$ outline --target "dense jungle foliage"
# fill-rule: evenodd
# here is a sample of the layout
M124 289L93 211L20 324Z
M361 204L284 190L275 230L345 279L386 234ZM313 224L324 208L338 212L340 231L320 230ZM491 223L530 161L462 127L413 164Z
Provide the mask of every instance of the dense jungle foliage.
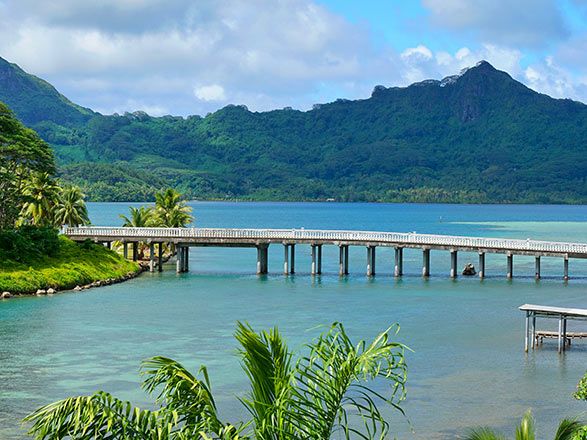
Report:
M316 106L308 112L286 109L260 113L248 111L244 106L231 105L205 117L152 117L143 112L104 116L66 102L67 113L76 110L78 116L61 119L57 105L43 107L43 113L54 107L55 115L36 114L16 109L23 121L33 127L55 150L59 173L63 180L80 185L90 200L153 200L155 192L166 186L176 187L188 198L211 199L378 201L415 202L484 202L587 203L587 105L569 100L559 100L534 92L484 61L460 74L440 81L429 80L403 88L376 86L369 100L343 100ZM0 63L0 99L11 105L16 92L6 95L10 82L2 72L14 65ZM20 94L27 94L30 88L38 89L40 80L31 76L32 86L21 85ZM43 103L53 97L43 94Z

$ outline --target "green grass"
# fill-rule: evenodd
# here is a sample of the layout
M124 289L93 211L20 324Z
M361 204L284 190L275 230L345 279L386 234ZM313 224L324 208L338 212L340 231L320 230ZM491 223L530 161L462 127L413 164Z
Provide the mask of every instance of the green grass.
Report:
M60 236L61 246L55 255L38 257L33 260L23 263L0 258L0 292L5 291L24 294L33 293L38 289L54 288L58 290L71 289L77 285L81 285L104 279L121 277L131 272L139 272L139 265L133 262L126 260L115 252L108 249L101 245L88 243L76 243L64 236Z

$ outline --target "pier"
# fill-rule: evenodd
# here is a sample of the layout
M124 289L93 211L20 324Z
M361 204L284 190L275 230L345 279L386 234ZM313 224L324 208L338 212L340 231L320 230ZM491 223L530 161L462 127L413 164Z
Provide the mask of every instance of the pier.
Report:
M587 339L587 333L567 332L567 320L572 320L587 321L587 309L566 308L525 304L519 307L519 310L524 311L526 315L525 332L525 350L527 353L530 346L533 351L539 338L541 342L545 338L556 338L558 341L558 352L560 353L565 350L567 346L570 346L572 339ZM558 332L548 331L536 331L536 318L541 317L549 319L558 319Z
M242 229L220 228L143 228L121 227L64 227L61 232L75 241L91 240L110 247L112 242L122 242L124 258L129 258L129 245L131 249L133 261L137 259L138 242L146 243L150 249L150 270L155 271L155 247L157 247L157 270L162 271L162 249L165 242L175 247L177 256L176 271L180 273L189 271L189 247L253 247L257 249L257 274L268 274L268 251L271 244L284 246L283 274L295 274L295 246L306 245L311 247L311 275L322 274L322 246L339 246L339 276L349 275L349 246L357 246L366 248L366 276L373 277L376 272L376 248L381 247L394 247L395 257L394 274L397 278L403 275L403 249L420 249L422 253L422 277L430 276L431 251L441 251L450 252L450 278L458 277L458 252L472 252L478 254L478 277L486 277L487 269L485 263L485 254L503 254L506 258L507 268L505 276L509 279L514 276L514 255L535 256L535 278L540 279L540 257L553 257L562 259L563 279L569 279L569 259L587 259L587 244L513 239L471 237L389 232L291 229Z

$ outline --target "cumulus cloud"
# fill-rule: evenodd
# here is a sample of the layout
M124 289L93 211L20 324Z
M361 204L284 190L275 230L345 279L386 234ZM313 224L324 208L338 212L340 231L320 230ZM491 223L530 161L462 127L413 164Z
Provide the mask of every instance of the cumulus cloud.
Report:
M547 47L554 41L568 37L569 33L564 20L555 0L490 0L422 0L422 5L430 11L430 20L433 25L442 28L467 33L478 33L480 39L484 42L511 46L534 47Z
M520 51L494 45L486 44L475 50L465 47L458 49L454 54L444 51L435 52L424 46L406 49L401 55L406 67L403 71L403 77L405 84L426 79L437 79L457 73L464 68L473 66L480 60L486 60L499 70L504 70L515 76L521 74L520 62L524 55Z
M199 87L194 89L194 93L198 99L206 101L225 101L226 97L224 89L222 86L214 84L214 85Z
M88 2L76 0L43 1L35 0L0 0L0 56L49 81L73 101L104 113L145 110L160 114L205 114L227 103L244 104L253 110L266 110L288 106L307 110L313 103L331 101L338 97L359 98L368 96L375 84L402 85L428 78L442 78L484 59L519 78L524 79L521 63L524 53L501 41L525 40L536 45L547 38L563 36L565 31L549 0L535 0L530 8L528 0L507 5L501 0L494 0L502 9L483 1L423 0L433 22L464 33L477 26L489 42L452 51L433 50L422 42L400 51L384 41L363 22L355 24L311 0L222 0L99 0ZM584 41L578 38L553 56L552 65L581 71L577 59L583 60ZM533 79L535 87L544 87L552 69L539 65L534 68L544 80ZM521 3L538 16L528 20L523 19ZM537 27L544 33L541 41L531 30ZM512 17L500 17L505 9L512 10ZM580 80L569 74L570 85ZM547 18L544 11L553 13Z
M532 88L557 98L572 98L587 102L587 74L577 78L568 71L554 64L552 57L548 57L544 60L529 66L524 71L524 78L527 85Z

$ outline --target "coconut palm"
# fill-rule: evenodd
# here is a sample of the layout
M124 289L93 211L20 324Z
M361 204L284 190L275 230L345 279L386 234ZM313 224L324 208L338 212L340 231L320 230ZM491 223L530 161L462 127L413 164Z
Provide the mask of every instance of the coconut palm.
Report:
M131 206L129 209L130 214L130 218L122 214L118 215L124 220L123 227L148 227L153 226L153 213L151 208L142 206L137 208Z
M23 193L27 200L22 209L21 216L25 222L29 222L37 226L45 226L54 224L54 219L55 207L58 203L61 190L54 179L47 172L33 173L24 188Z
M90 223L85 203L83 199L84 195L82 193L80 188L76 186L67 186L62 192L55 211L55 224L61 226L66 224L70 226L89 225Z
M156 411L140 410L101 391L89 396L74 397L40 408L24 420L32 423L29 434L40 440L69 438L78 440L121 439L177 440L200 439L328 440L336 431L348 439L352 435L362 439L384 438L390 429L377 406L385 401L401 411L399 403L403 397L407 369L404 360L404 346L388 341L392 326L367 345L363 340L354 346L340 323L335 323L316 340L306 346L307 355L293 363L291 354L276 328L269 332L256 333L247 325L238 323L236 337L241 346L240 353L243 367L251 383L251 393L241 400L253 417L246 423L231 424L221 421L217 412L205 367L195 376L174 360L162 357L148 359L142 363L143 388L151 394L158 391L157 403L159 407ZM372 389L366 383L377 378L391 382L391 394L386 398Z
M155 194L156 200L155 205L150 207L154 209L154 220L157 226L170 228L179 227L183 227L193 223L193 217L190 213L192 209L188 206L186 206L186 201L181 199L181 194L172 188L167 188L166 190Z
M515 433L515 440L535 440L536 434L535 421L531 414L530 410L528 410L516 428ZM581 427L581 423L575 419L565 418L559 425L558 429L553 440L572 440ZM468 430L465 435L460 439L465 440L506 440L507 438L500 433L494 431L487 427L480 427Z
M154 225L153 213L152 208L143 206L136 208L131 206L129 208L130 214L130 218L122 214L118 215L124 220L123 227L149 227ZM144 242L139 242L138 247L138 253L137 257L140 261L144 258L144 252L147 246Z

